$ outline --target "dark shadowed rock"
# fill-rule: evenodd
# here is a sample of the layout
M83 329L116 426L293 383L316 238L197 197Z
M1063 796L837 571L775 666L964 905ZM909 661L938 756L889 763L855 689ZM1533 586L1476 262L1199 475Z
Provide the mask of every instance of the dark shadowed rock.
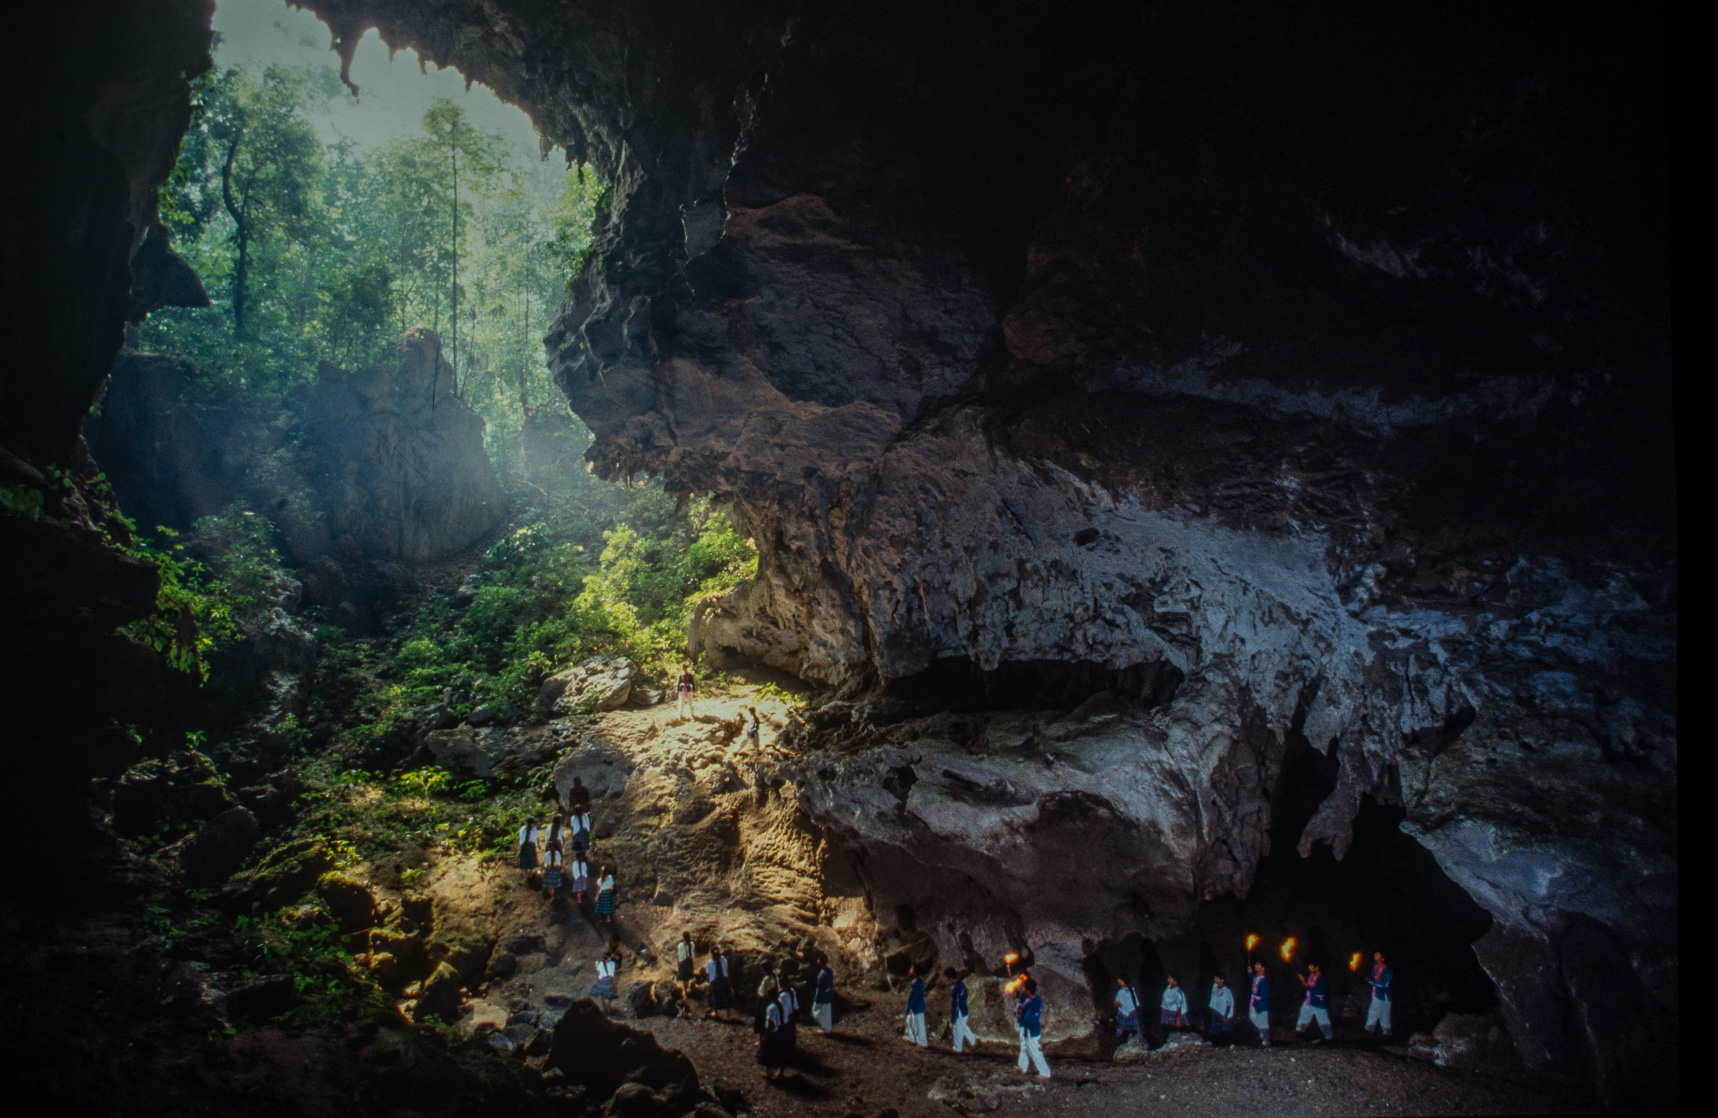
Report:
M316 891L343 931L348 933L370 928L376 923L378 912L374 894L367 885L342 874L332 873L323 875L317 882Z
M155 833L174 821L208 820L234 806L234 800L226 791L222 777L208 757L196 751L181 751L162 759L145 761L124 774L113 788L113 817L115 829L128 837Z
M189 883L204 886L218 884L237 871L261 837L261 829L254 815L244 807L234 807L215 817L199 832L182 842L177 849L177 860Z
M663 1050L654 1037L607 1019L595 1004L587 1000L571 1004L557 1024L547 1065L561 1070L571 1081L585 1085L591 1098L606 1098L615 1094L628 1080L661 1094L682 1111L696 1104L700 1096L696 1071L688 1057L677 1050Z
M441 962L423 983L414 1010L414 1020L420 1022L432 1017L451 1024L457 1017L461 999L462 978L458 970L446 962Z
M255 1021L267 1020L290 1010L299 1000L294 977L289 974L275 974L261 977L232 989L227 993L227 1006L229 1014L236 1019Z
M320 838L307 838L290 843L271 852L257 867L231 882L222 891L223 904L231 910L242 912L254 907L264 911L271 911L296 900L312 888L318 879L334 865L334 858Z

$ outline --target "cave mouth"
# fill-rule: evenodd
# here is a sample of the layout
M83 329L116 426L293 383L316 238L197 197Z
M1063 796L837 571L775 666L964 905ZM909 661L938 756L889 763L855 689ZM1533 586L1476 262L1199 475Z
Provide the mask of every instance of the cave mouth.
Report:
M963 713L987 711L1071 709L1098 694L1106 692L1153 707L1169 703L1185 676L1175 665L1166 660L1145 661L1118 668L1089 660L1004 660L995 669L983 669L971 657L943 657L918 673L886 682L883 693L910 703L932 705Z

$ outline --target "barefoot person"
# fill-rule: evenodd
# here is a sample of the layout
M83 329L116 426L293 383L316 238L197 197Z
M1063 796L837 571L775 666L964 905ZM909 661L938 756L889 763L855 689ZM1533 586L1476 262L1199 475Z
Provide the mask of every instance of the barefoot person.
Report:
M1220 974L1213 977L1213 985L1209 1000L1210 1015L1207 1029L1208 1037L1214 1042L1219 1038L1229 1039L1232 1035L1235 1001L1233 993L1227 987L1225 978Z
M567 828L570 832L572 849L581 853L589 850L592 825L590 815L587 808L575 809L567 824Z
M597 980L591 990L591 995L601 999L604 1014L612 1012L615 989L615 979L618 968L614 956L606 949L595 965Z
M1309 964L1308 974L1301 976L1301 981L1306 990L1305 999L1297 1021L1296 1033L1303 1031L1310 1022L1317 1021L1325 1040L1332 1039L1334 1035L1327 1006L1328 981L1322 974L1319 964Z
M1160 1023L1167 1030L1178 1030L1188 1028L1187 1005L1185 994L1174 975L1167 975L1167 984L1160 1001Z
M532 874L537 869L539 862L538 851L539 829L537 822L529 821L522 826L517 836L518 848L518 867L522 872L525 883L529 885Z
M966 986L956 970L951 967L945 969L944 975L951 983L951 1022L953 1051L960 1054L966 1047L977 1048L978 1041L970 1026L970 1013Z
M1390 987L1393 980L1393 971L1387 964L1382 952L1374 952L1374 964L1368 982L1372 992L1365 1025L1368 1034L1381 1027L1382 1035L1387 1038L1392 1034Z
M690 994L690 989L694 974L695 945L690 931L683 931L681 940L676 947L677 955L676 982L682 1003L683 1013Z
M1139 999L1127 976L1123 974L1117 977L1117 989L1113 1002L1115 1008L1117 1046L1127 1043L1128 1038L1137 1036L1139 1032Z
M926 987L923 979L919 974L918 967L915 963L909 970L910 983L905 1012L905 1026L904 1039L921 1047L928 1047L928 1040L925 1023L926 1001Z
M751 748L756 749L761 747L761 723L756 707L749 707L745 727L744 740L746 745Z
M732 997L729 961L719 945L713 945L705 968L708 985L708 1000L709 1010L706 1016L711 1020L719 1016L726 1021Z
M598 894L594 910L596 915L600 916L605 924L611 924L617 908L615 878L609 867L605 865L600 869L597 886Z
M834 975L826 957L820 959L820 965L815 978L812 1014L824 1036L832 1033L834 989Z
M1035 980L1028 978L1023 985L1025 999L1020 1003L1019 1019L1021 1046L1016 1065L1023 1074L1028 1072L1029 1065L1035 1069L1041 1079L1051 1079L1051 1073L1040 1047L1041 1042L1043 1005Z
M1248 1009L1249 1020L1259 1033L1262 1048L1270 1046L1269 1006L1271 990L1264 963L1258 962L1253 964Z
M688 665L683 663L676 684L677 698L676 716L681 718L696 717L693 701L694 678Z

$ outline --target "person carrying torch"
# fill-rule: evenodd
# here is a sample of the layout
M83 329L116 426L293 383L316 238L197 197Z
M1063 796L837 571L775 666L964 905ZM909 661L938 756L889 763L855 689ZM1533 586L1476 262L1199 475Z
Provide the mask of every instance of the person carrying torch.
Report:
M1333 1039L1334 1034L1327 1006L1328 983L1318 964L1309 964L1307 973L1299 977L1306 990L1305 999L1296 1026L1297 1033L1305 1029L1310 1022L1315 1021L1319 1024L1324 1040Z
M1018 1069L1024 1074L1028 1072L1029 1063L1036 1070L1040 1079L1051 1079L1051 1073L1040 1046L1043 1004L1035 980L1025 976L1022 988L1024 995L1017 1011L1021 1042L1017 1063Z
M1390 1038L1392 1031L1390 989L1393 978L1393 971L1387 964L1382 952L1374 952L1374 964L1368 981L1371 989L1371 997L1365 1027L1368 1034L1381 1026L1383 1037Z
M1264 962L1255 962L1252 967L1251 986L1248 1008L1249 1019L1259 1034L1262 1047L1270 1047L1269 1005L1271 989Z
M905 1024L904 1039L922 1048L929 1046L925 1023L926 1003L926 988L924 980L919 974L918 965L914 964L909 971L911 979L905 1013Z

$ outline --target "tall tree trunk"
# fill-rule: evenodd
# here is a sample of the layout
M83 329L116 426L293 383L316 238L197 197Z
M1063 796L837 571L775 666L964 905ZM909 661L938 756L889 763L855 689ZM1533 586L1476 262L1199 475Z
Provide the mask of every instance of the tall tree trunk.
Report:
M233 289L233 312L235 336L243 336L245 329L245 309L248 281L248 249L251 236L248 208L249 198L247 189L242 204L235 199L232 186L232 173L237 153L243 141L245 129L241 126L233 136L223 163L221 180L223 204L235 223L235 238L238 250Z
M458 233L459 210L457 148L451 150L452 172L452 263L453 279L451 295L452 357L451 363L452 393L457 396L460 392L460 383L458 371L458 306L459 284L459 250Z

